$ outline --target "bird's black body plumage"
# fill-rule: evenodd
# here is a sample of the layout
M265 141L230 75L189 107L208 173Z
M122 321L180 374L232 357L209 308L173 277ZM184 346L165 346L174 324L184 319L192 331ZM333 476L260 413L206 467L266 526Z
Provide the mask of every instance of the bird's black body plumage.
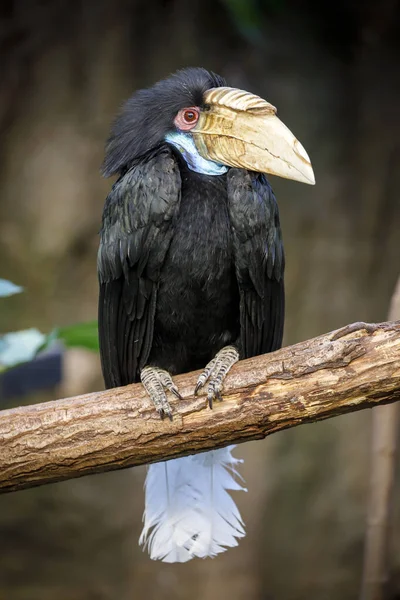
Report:
M284 315L284 257L277 204L271 188L264 175L233 168L219 177L192 172L180 154L163 140L176 112L182 107L201 104L204 90L225 84L222 79L202 69L190 69L132 97L117 121L108 148L104 168L106 175L121 174L107 199L104 211L98 262L100 286L99 329L103 372L107 388L139 381L140 370L146 365L158 366L174 374L203 367L224 345L235 344L243 358L275 350L281 346ZM149 118L154 110L161 110L154 122ZM159 109L163 98L168 98L167 105Z

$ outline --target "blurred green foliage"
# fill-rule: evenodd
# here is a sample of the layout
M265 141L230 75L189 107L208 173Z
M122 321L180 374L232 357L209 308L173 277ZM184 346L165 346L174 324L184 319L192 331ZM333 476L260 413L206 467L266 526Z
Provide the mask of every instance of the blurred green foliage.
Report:
M98 325L96 320L72 325L54 330L55 339L61 340L66 347L78 347L85 348L92 351L99 351L98 332Z

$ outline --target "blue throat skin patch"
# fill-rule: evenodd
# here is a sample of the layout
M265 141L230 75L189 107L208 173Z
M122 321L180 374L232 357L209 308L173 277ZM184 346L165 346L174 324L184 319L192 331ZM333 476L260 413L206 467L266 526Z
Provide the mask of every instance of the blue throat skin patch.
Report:
M169 133L165 137L165 141L175 147L182 155L189 168L191 170L201 174L210 175L220 175L224 174L228 171L228 167L224 165L202 158L198 152L193 139L190 134L178 131Z

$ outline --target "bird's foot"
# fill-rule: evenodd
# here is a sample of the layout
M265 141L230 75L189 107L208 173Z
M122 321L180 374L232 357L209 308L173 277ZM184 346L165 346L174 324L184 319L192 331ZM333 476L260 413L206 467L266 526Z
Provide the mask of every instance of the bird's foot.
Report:
M239 352L235 346L230 345L221 349L216 355L207 365L198 379L194 394L197 395L199 389L203 387L208 380L209 380L207 397L210 408L212 408L214 399L222 400L221 392L224 380L226 375L231 368L239 359Z
M171 391L178 399L182 399L182 398L168 371L154 366L147 366L142 369L140 375L141 381L148 394L153 402L156 409L162 419L166 416L172 421L172 411L166 395L166 390Z

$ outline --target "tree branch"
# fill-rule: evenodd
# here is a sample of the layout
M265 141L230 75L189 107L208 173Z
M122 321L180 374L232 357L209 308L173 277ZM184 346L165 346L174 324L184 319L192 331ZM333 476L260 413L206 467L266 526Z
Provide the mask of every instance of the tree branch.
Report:
M242 361L233 368L226 380L223 403L216 402L213 410L208 409L205 394L194 398L192 394L197 376L195 372L174 378L185 400L172 402L174 419L161 421L139 384L36 405L0 411L0 493L94 473L164 460L249 440L259 439L279 430L400 399L400 322L376 324L355 323L337 331L283 349L274 353Z

